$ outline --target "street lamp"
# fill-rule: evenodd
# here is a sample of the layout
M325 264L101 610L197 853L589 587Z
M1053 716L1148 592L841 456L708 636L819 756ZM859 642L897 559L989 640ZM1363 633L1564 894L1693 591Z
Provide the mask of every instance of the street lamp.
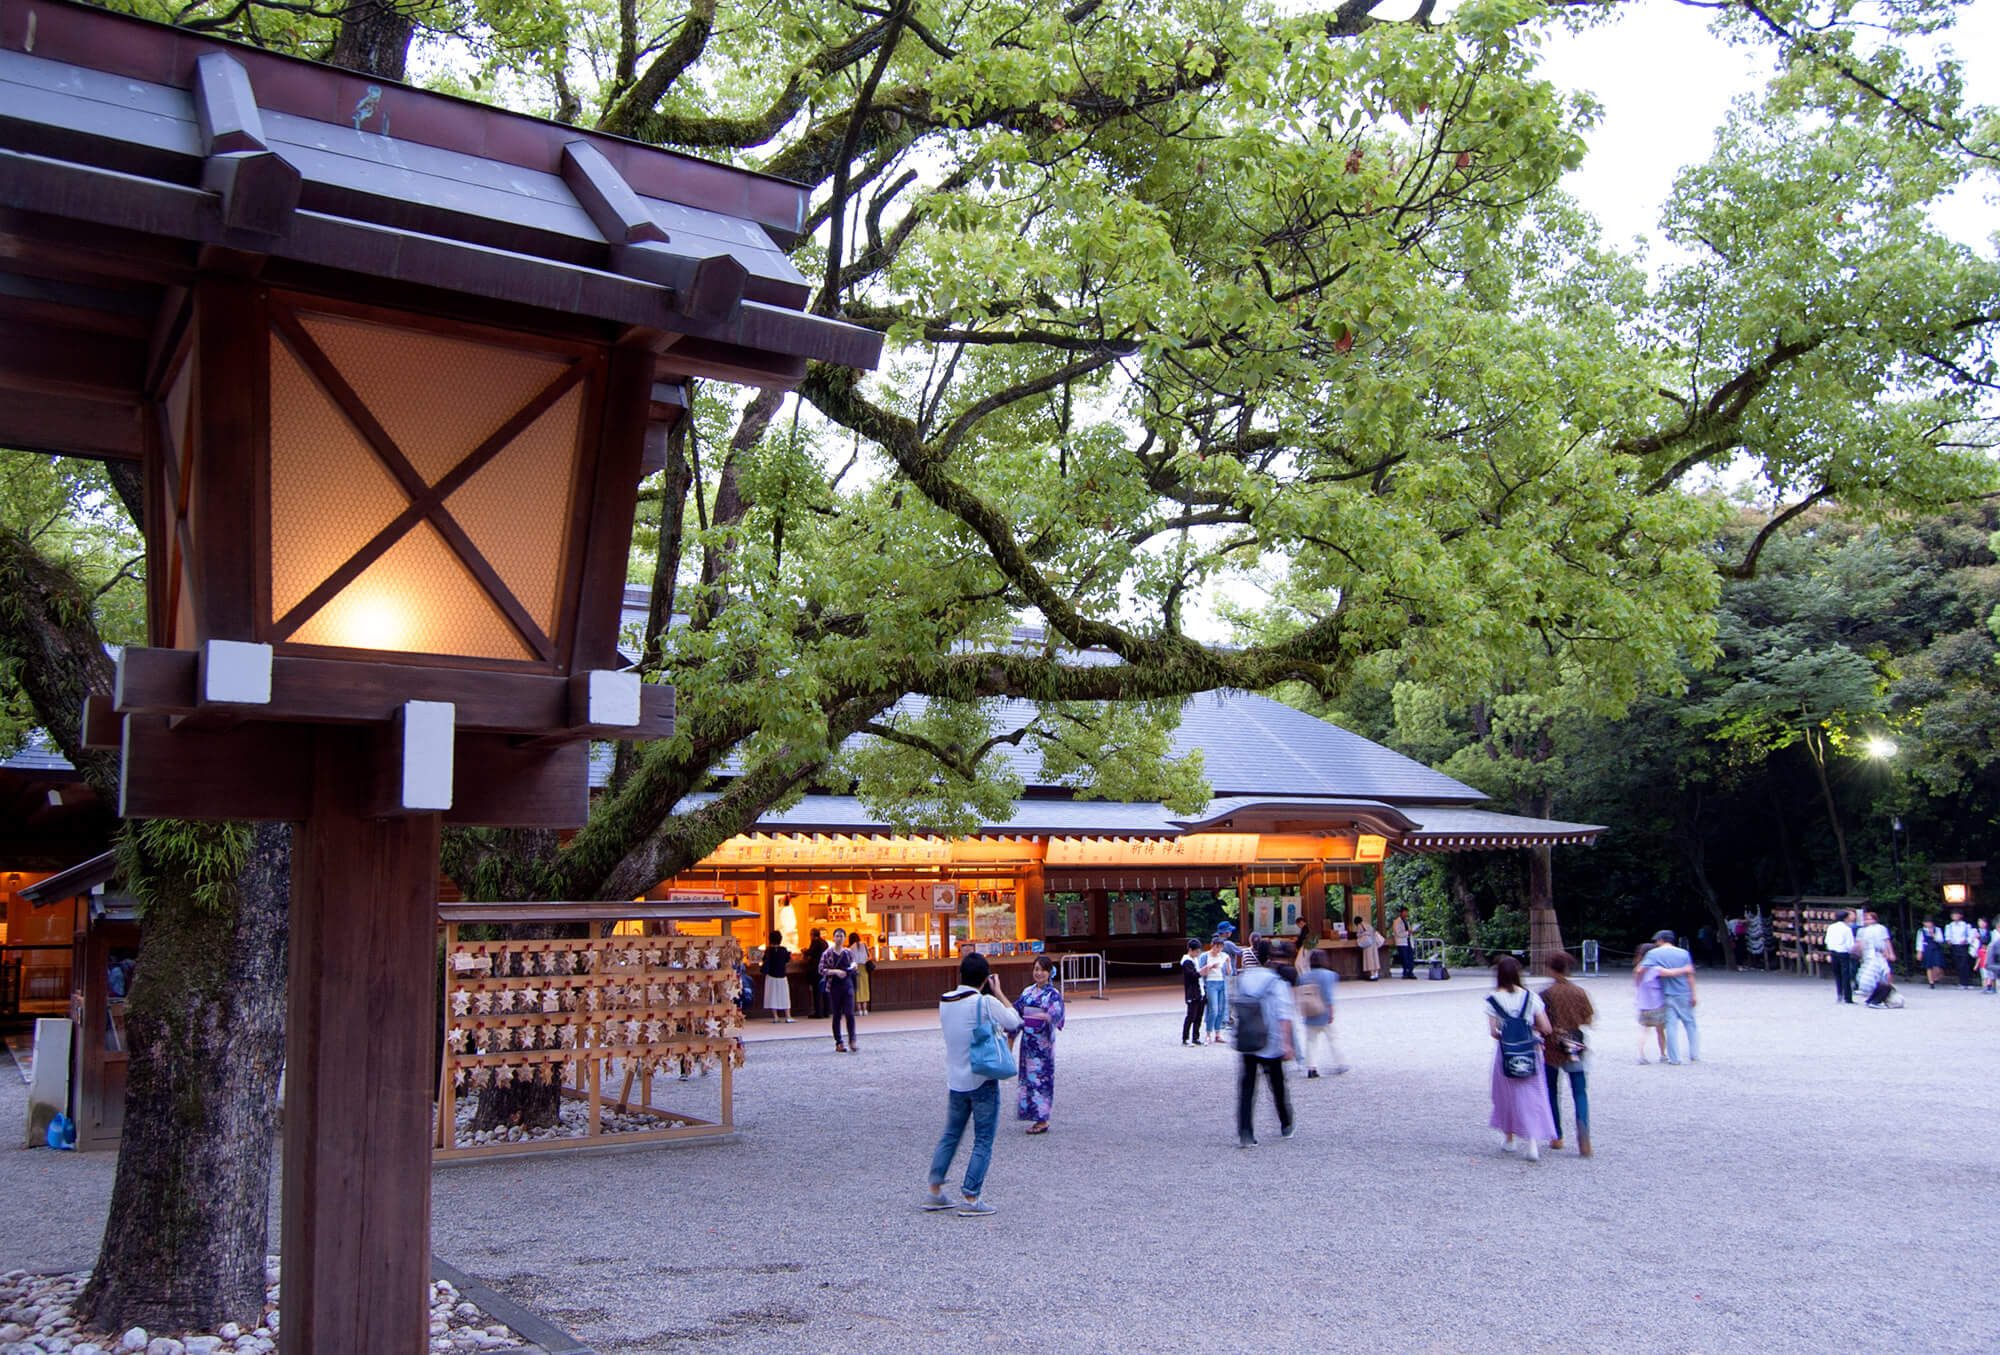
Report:
M0 315L0 389L35 397L0 402L0 441L143 463L151 645L122 652L113 696L87 704L85 742L121 750L120 815L295 822L290 912L282 1216L285 1355L421 1350L427 1341L436 892L442 824L571 827L586 815L589 740L670 734L673 693L621 670L619 611L639 480L699 378L788 389L814 359L872 368L882 337L804 309L809 289L783 252L804 233L810 193L800 186L55 0L0 15L6 208L0 219L0 288L35 300Z

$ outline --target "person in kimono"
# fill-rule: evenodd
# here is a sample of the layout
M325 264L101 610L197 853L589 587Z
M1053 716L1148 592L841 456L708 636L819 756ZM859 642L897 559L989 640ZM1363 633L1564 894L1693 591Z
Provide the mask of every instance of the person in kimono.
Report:
M1030 1122L1027 1134L1047 1133L1054 1090L1054 1045L1056 1033L1065 1025L1065 1009L1060 990L1052 981L1052 963L1044 956L1036 956L1031 973L1031 983L1012 1004L1023 1022L1018 1049L1019 1072L1017 1102L1017 1117Z

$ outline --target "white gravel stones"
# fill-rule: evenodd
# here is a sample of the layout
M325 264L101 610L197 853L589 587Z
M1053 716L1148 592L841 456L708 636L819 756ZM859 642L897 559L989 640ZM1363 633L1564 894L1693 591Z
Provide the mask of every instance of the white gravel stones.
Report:
M476 1097L468 1096L456 1104L455 1127L455 1147L464 1148L493 1144L541 1142L584 1138L588 1131L588 1107L584 1102L565 1099L559 1109L559 1123L554 1126L531 1130L518 1127L473 1131L471 1125L477 1108ZM608 1102L600 1105L600 1123L603 1134L642 1132L671 1128L692 1122L674 1116L619 1111Z
M88 1271L44 1277L17 1270L0 1277L0 1355L273 1355L279 1323L279 1267L275 1257L266 1261L266 1304L261 1324L247 1333L238 1322L223 1323L213 1332L154 1334L138 1326L116 1334L81 1330L69 1311L88 1277ZM503 1325L495 1323L448 1282L434 1281L430 1287L431 1350L451 1353L520 1348L524 1342Z

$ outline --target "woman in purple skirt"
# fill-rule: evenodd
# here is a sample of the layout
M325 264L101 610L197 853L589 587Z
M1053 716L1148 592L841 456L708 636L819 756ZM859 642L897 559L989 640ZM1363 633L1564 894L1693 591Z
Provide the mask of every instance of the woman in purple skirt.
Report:
M1483 1005L1494 1049L1490 1083L1492 1110L1488 1125L1503 1134L1503 1149L1512 1153L1518 1140L1524 1142L1527 1160L1539 1161L1539 1142L1554 1139L1556 1132L1546 1093L1544 1066L1540 1040L1535 1041L1533 1076L1509 1078L1504 1071L1501 1041L1503 1017L1524 1016L1539 1036L1548 1037L1551 1029L1540 997L1523 985L1520 962L1511 955L1502 955L1496 963L1496 991Z

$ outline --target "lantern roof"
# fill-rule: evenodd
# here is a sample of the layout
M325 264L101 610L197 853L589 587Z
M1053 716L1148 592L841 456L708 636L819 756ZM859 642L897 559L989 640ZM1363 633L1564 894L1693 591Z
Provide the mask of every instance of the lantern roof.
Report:
M779 179L62 0L0 8L0 440L60 452L137 459L143 441L140 398L159 361L156 337L168 292L219 268L319 294L437 309L550 333L651 340L667 404L679 379L695 376L770 387L796 386L810 359L871 368L880 359L881 334L807 311L808 285L784 252L805 232L810 189Z

